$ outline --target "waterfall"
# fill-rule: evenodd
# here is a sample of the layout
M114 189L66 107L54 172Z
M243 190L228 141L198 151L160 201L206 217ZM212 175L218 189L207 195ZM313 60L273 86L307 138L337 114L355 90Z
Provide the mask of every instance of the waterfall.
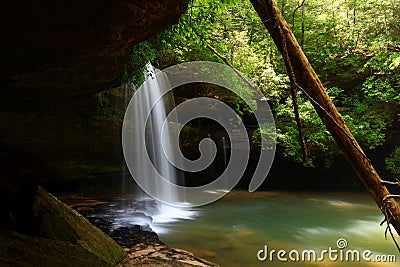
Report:
M145 78L148 82L144 84L146 93L141 100L144 106L141 108L147 112L145 114L151 109L150 115L147 120L145 133L146 135L146 147L150 158L154 166L158 171L162 177L172 183L177 184L177 171L170 163L166 157L165 154L173 155L175 154L171 145L171 124L172 122L166 124L168 136L167 142L161 142L161 131L167 116L167 108L168 104L171 105L172 100L166 96L163 97L161 88L168 86L169 81L167 77L163 75L156 78L156 71L152 65L146 63ZM150 186L154 186L159 190L161 190L160 194L168 194L169 199L177 199L172 189L163 187L157 184ZM138 120L146 120L145 115L140 114ZM138 165L137 168L143 168L143 165ZM154 103L157 103L153 106L150 106ZM149 171L145 173L152 173Z
M146 145L147 155L143 155L142 151L138 148L132 146L132 152L134 156L133 168L141 171L137 175L144 175L146 178L155 172L145 168L155 168L162 177L171 183L177 184L179 175L176 168L167 159L166 154L171 155L176 155L172 147L172 143L169 136L161 142L161 134L163 125L166 120L169 110L173 108L174 104L172 95L163 95L161 88L168 86L169 82L167 77L163 75L156 75L156 69L148 62L145 69L144 74L146 81L142 86L145 93L141 94L138 102L140 105L135 109L135 113L130 121L132 129L140 130L145 124L144 138ZM179 219L191 219L196 213L192 210L169 206L157 201L149 196L138 187L134 194L134 199L130 200L132 204L125 210L126 216L122 220L129 220L131 224L138 224L144 226L148 226L158 233L163 232L162 225ZM154 183L147 185L158 190L157 194L164 195L168 195L168 199L172 199L177 201L177 196L172 187L165 187L155 179L150 182L145 179L148 183ZM164 126L164 131L171 133L176 122L172 121L168 121ZM140 134L132 134L136 144L143 141L143 136ZM145 157L148 156L153 166L147 164Z
M222 137L222 145L223 157L224 165L224 169L226 169L227 165L227 160L226 149L227 149L225 137L223 135Z

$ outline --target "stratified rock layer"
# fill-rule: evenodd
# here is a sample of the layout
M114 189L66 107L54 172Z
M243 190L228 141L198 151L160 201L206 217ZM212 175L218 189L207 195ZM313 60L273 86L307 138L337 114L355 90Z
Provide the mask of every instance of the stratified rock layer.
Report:
M179 17L187 8L188 0L117 0L59 1L29 0L17 1L7 0L0 3L0 33L2 37L0 48L1 71L0 76L0 90L1 98L13 96L21 100L33 97L47 97L72 96L101 91L119 83L131 50L132 45L157 34L178 21ZM9 103L9 98L3 105Z

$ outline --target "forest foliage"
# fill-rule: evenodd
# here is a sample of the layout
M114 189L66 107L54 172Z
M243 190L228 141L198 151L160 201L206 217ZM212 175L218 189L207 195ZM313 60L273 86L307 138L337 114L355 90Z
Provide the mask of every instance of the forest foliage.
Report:
M352 132L365 150L372 150L384 144L388 129L399 129L400 103L400 0L381 1L377 0L279 0L278 5L305 53ZM127 80L140 84L144 64L149 61L161 68L187 61L202 60L222 62L220 58L208 48L207 44L212 46L234 66L254 82L261 89L273 110L277 128L278 147L284 155L298 161L303 161L293 110L289 81L282 58L249 1L223 0L192 0L188 9L176 25L152 39L135 47L132 55L131 64L127 69ZM317 156L323 155L328 165L333 156L339 152L328 132L309 101L299 92L299 107L307 147L310 156L305 165L312 166ZM400 174L400 141L386 160L387 168L395 174ZM234 99L216 90L213 96L222 100L226 99L244 117L249 110L238 96Z

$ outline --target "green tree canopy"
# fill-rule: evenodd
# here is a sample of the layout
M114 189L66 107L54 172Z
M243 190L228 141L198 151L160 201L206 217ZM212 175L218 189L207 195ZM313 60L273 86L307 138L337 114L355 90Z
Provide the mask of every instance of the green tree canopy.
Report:
M285 17L297 37L301 42L305 53L327 88L330 95L353 133L364 149L373 149L384 143L387 129L392 128L399 124L400 102L400 81L399 76L400 54L400 1L396 0L385 1L373 0L286 0L277 2L283 8ZM132 64L130 72L141 72L144 63L150 60L158 67L162 68L185 61L204 60L224 63L206 44L211 46L228 60L232 65L254 81L264 94L273 109L278 132L278 144L283 154L300 162L302 158L290 94L289 80L280 54L265 29L249 1L207 0L192 0L188 10L179 23L150 41L135 48L132 54ZM328 163L331 156L338 152L330 136L310 103L302 94L298 93L300 113L307 147L311 155L306 164L311 166L318 155L324 155ZM249 111L237 96L235 102L230 95L229 100L243 116ZM395 151L387 161L389 166L399 158ZM214 90L214 97L227 98L222 92ZM141 81L134 75L130 75L137 81Z

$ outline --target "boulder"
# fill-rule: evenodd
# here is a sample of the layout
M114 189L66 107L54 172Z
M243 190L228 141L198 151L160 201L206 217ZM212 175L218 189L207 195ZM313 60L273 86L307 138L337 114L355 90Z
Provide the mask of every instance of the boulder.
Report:
M21 206L16 210L10 210L1 214L1 222L7 222L0 231L0 261L6 266L114 266L125 258L126 254L124 250L110 237L94 226L81 215L63 203L40 187L35 190L31 190L32 196L26 198L22 203L25 211L21 215ZM31 204L26 200L31 199Z

